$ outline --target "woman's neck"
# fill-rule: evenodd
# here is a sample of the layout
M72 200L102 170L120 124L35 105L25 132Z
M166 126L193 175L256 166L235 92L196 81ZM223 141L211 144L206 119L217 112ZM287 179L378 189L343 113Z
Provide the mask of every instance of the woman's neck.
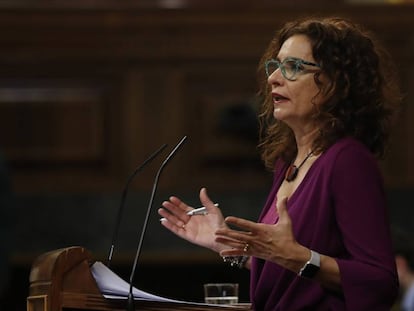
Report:
M314 142L319 132L319 128L315 128L312 130L304 132L301 134L296 134L295 136L297 147L297 154L296 158L300 160L300 159L304 159L309 153L313 151L314 146Z

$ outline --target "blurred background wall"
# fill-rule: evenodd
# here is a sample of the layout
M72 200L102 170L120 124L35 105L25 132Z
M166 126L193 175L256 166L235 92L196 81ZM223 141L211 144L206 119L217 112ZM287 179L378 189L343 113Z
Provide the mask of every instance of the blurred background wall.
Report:
M242 301L248 301L248 272L231 268L215 254L178 239L160 226L156 210L169 195L176 194L195 206L199 206L198 195L199 188L206 185L213 200L219 202L223 212L255 220L263 204L272 176L264 170L256 150L256 67L260 57L274 33L283 23L296 17L336 15L351 18L375 32L394 57L398 66L405 96L402 114L392 134L392 144L387 158L381 164L387 189L392 222L413 231L414 146L411 141L414 134L414 64L414 5L400 1L325 1L171 0L126 1L112 0L73 0L51 1L10 0L0 2L0 150L2 161L1 248L0 287L2 291L1 310L25 310L31 264L36 257L49 250L78 245L88 248L98 260L106 260L110 245L122 192L128 177L147 156L165 142L169 145L168 150L138 175L131 184L113 261L115 272L127 278L133 261L155 174L164 156L186 134L187 142L165 169L160 179L136 277L136 287L157 294L185 300L201 300L203 282L239 281Z

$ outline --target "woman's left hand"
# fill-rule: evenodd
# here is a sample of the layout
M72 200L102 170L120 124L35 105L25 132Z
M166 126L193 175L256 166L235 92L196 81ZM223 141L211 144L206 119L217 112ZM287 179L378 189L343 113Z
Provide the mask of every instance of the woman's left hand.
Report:
M228 228L220 229L216 231L216 241L226 245L230 248L221 251L220 256L238 256L245 255L254 256L269 261L277 263L282 266L292 269L297 267L288 261L301 251L303 255L304 247L298 244L293 234L291 220L286 207L287 198L283 198L277 205L277 210L279 215L279 219L277 223L273 225L254 222L233 216L229 216L225 220L228 225L234 225L242 230L236 230Z

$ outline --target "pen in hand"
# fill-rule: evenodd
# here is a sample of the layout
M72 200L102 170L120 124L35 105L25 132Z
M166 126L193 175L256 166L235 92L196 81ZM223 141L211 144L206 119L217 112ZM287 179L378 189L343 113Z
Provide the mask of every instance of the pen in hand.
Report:
M207 215L208 213L206 209L206 207L202 206L203 207L192 209L192 210L187 212L187 215L192 216L203 215ZM165 218L161 218L160 221L164 221L168 219ZM217 207L220 205L217 203L216 203L213 205Z
M187 211L187 215L191 216L200 215L207 215L208 213L206 209L206 207L202 206L204 207L197 208L192 210L188 212ZM216 203L213 205L217 207L220 205L217 203Z

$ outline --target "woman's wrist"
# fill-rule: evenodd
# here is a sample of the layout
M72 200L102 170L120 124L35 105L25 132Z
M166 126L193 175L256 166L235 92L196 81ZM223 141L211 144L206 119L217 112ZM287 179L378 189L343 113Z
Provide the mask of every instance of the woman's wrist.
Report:
M289 270L293 271L297 274L300 270L306 263L309 259L311 254L310 249L299 244L296 244L295 247L291 247L287 252L284 252L286 256L282 258L283 254L279 254L273 261L278 264Z

